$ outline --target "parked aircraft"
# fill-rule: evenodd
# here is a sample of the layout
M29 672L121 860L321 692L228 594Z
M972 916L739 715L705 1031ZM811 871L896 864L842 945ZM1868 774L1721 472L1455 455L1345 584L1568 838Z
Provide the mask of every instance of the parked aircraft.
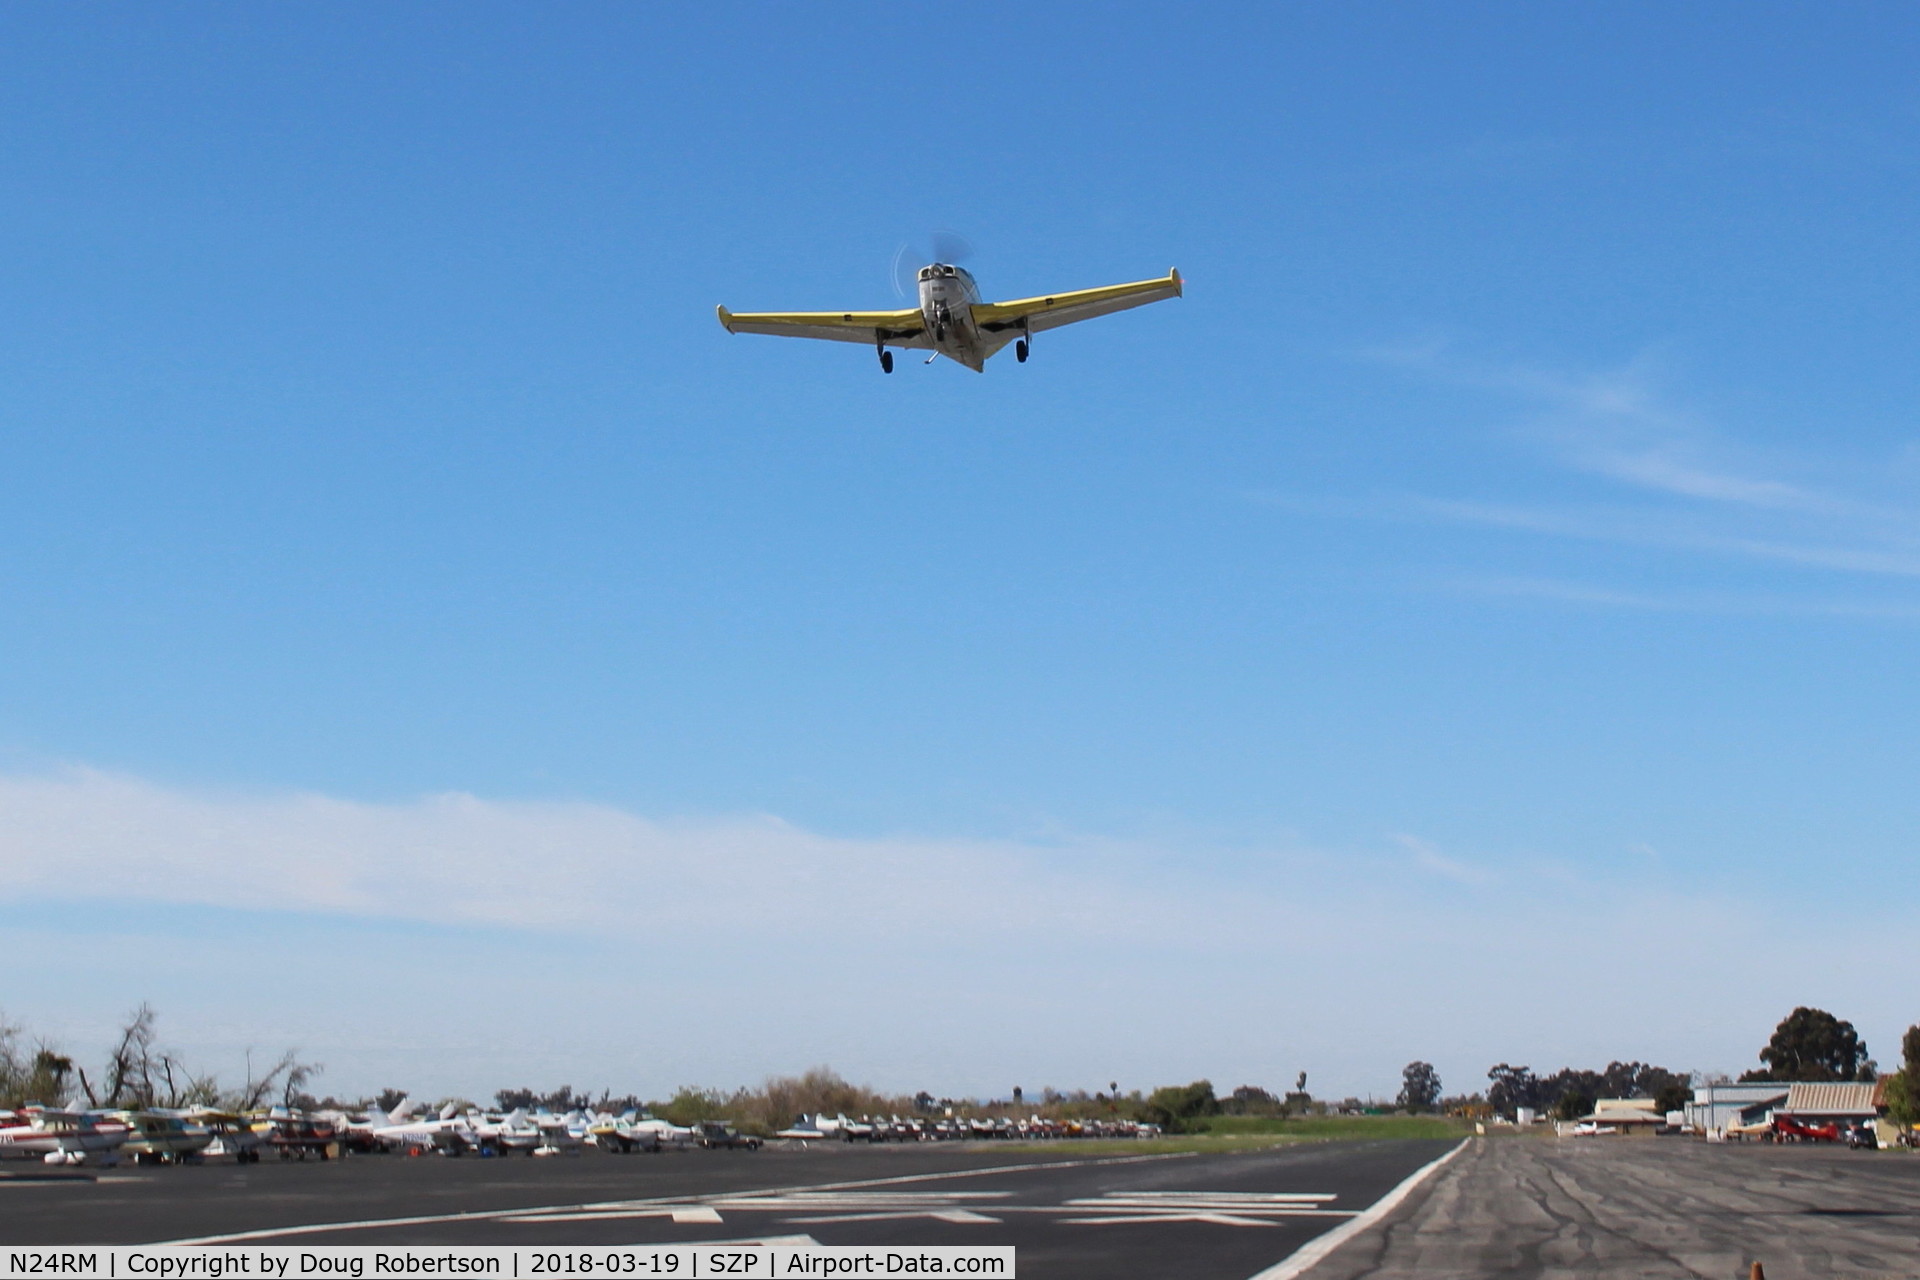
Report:
M1818 1123L1802 1121L1795 1118L1776 1114L1771 1123L1776 1137L1796 1140L1838 1142L1843 1137L1837 1122Z
M877 1127L870 1121L855 1121L842 1113L830 1118L820 1113L810 1118L802 1115L791 1128L777 1132L775 1137L809 1139L837 1139L847 1141L869 1141L874 1139Z
M562 1116L543 1111L532 1116L529 1122L540 1136L531 1154L542 1156L576 1153L587 1143L590 1131L590 1120L578 1110Z
M665 1120L628 1111L617 1118L601 1120L590 1127L589 1134L594 1144L609 1152L657 1151L668 1148L685 1150L697 1141L697 1132L693 1128L675 1125Z
M127 1122L131 1130L121 1148L141 1163L177 1163L192 1157L199 1157L213 1141L213 1133L204 1125L189 1119L179 1112L154 1110L124 1110L114 1113Z
M805 1115L801 1115L792 1126L776 1132L774 1136L778 1138L797 1140L823 1140L831 1135L821 1128L816 1122Z
M268 1143L285 1159L292 1158L304 1160L311 1154L324 1161L339 1153L344 1130L338 1122L323 1117L300 1114L286 1107L275 1107L266 1116L269 1129Z
M0 1157L16 1154L39 1157L49 1164L117 1163L120 1149L132 1131L132 1124L116 1115L29 1106L21 1111L0 1113Z
M431 1150L455 1153L478 1148L474 1123L461 1114L456 1104L448 1103L435 1119L412 1119L413 1104L410 1099L404 1099L391 1112L381 1118L376 1111L369 1114L369 1135L374 1142L389 1148L420 1152ZM386 1123L377 1123L375 1119L384 1119Z
M479 1150L484 1153L490 1150L497 1154L520 1152L535 1154L545 1141L542 1127L529 1118L524 1109L517 1108L503 1115L486 1114L470 1118L475 1142Z
M181 1118L204 1127L212 1137L202 1153L208 1156L232 1156L236 1163L257 1163L263 1150L269 1146L273 1131L271 1123L250 1115L202 1106L192 1108L180 1113Z
M589 1128L588 1141L610 1154L626 1154L638 1151L658 1152L661 1147L658 1133L651 1129L635 1129L637 1115L631 1111L616 1118L602 1117Z

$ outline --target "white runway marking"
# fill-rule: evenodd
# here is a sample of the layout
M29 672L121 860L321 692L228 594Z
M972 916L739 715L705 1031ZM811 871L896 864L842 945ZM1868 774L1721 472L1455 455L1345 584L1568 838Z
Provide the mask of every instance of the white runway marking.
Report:
M502 1215L503 1220L519 1223L547 1223L652 1218L668 1218L677 1223L719 1224L723 1221L721 1215L712 1208L704 1206L668 1206L664 1207L584 1212L569 1212Z
M1459 1155L1473 1139L1463 1139L1458 1145L1444 1155L1416 1171L1368 1209L1344 1224L1309 1242L1287 1258L1254 1276L1250 1280L1295 1280L1347 1241L1385 1217L1426 1180Z
M906 1220L923 1218L961 1225L1002 1223L1002 1219L963 1209L924 1209L920 1210L852 1213L830 1215L793 1217L785 1220L798 1225L806 1225L850 1222Z
M1064 1225L1110 1226L1117 1225L1183 1223L1199 1223L1221 1226L1265 1228L1278 1225L1275 1219L1249 1217L1236 1214L1211 1212L1175 1213L1161 1212L1060 1219Z
M360 1230L473 1221L501 1221L531 1214L552 1213L588 1213L685 1205L706 1201L712 1197L693 1195L607 1202L597 1202L296 1225L158 1242L175 1245L211 1245ZM973 1169L776 1188L742 1195L819 1192L961 1179L1031 1171L1126 1164L1192 1158L1196 1152L1169 1153L1022 1163Z
M1280 1219L1303 1217L1352 1217L1357 1211L1328 1209L1325 1204L1338 1198L1331 1193L1262 1193L1221 1191L1217 1192L1157 1192L1111 1193L1098 1198L1069 1200L1063 1208L1086 1215L1061 1219L1066 1225L1098 1225L1197 1222L1228 1226L1263 1227L1276 1225Z
M965 1205L1006 1199L1014 1193L1005 1191L883 1192L837 1191L762 1195L708 1197L703 1203L728 1211L798 1211L803 1215L785 1219L799 1225L926 1218L953 1224L996 1224L1002 1220L969 1209Z
M544 1223L612 1220L671 1216L676 1222L723 1222L720 1211L797 1212L814 1214L786 1220L800 1224L928 1218L958 1224L996 1223L1000 1221L962 1207L968 1202L993 1201L1011 1196L1013 1192L893 1192L827 1191L782 1193L748 1193L705 1197L697 1205L663 1207L646 1202L604 1206L579 1212L519 1211L502 1215L502 1220L518 1223Z

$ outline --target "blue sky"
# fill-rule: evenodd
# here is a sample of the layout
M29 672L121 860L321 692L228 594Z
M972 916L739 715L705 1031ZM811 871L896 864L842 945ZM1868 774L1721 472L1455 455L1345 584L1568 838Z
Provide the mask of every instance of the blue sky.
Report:
M854 9L433 6L15 6L0 16L0 798L0 932L42 959L0 1008L84 1054L142 997L210 1066L291 1037L329 1063L329 1087L480 1091L526 1077L658 1090L830 1063L883 1086L958 1091L1194 1078L1389 1092L1416 1055L1468 1086L1495 1060L1740 1069L1793 1004L1826 1003L1887 1058L1915 1011L1875 974L1914 944L1920 539L1915 197L1920 194L1920 24L1900 6L1599 6ZM1042 336L1028 365L878 367L860 348L725 335L712 310L892 306L891 257L938 227L965 233L985 293L1010 297L1184 271L1184 299ZM465 1002L525 997L588 1029L526 1044L468 1035ZM722 1009L761 1030L744 1049L595 1026L607 1005L656 1008L664 1028ZM1076 1008L1057 1030L953 1031L950 1013ZM363 1027L367 1007L449 1007L404 1045ZM897 1013L829 1034L815 1015L848 1004ZM302 1017L246 1017L296 991Z

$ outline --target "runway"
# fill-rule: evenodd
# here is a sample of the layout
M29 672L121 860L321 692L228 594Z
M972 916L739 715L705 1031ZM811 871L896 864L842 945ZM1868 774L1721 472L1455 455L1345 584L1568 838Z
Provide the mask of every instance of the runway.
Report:
M1711 1144L1689 1139L1505 1139L1476 1141L1418 1198L1316 1267L1309 1280L1444 1280L1489 1277L1557 1277L1578 1280L1633 1276L1654 1280L1745 1279L1753 1262L1761 1261L1767 1280L1828 1280L1833 1277L1887 1280L1920 1277L1920 1156L1893 1152L1857 1152L1826 1144Z
M1021 1275L1068 1278L1137 1275L1243 1280L1274 1267L1324 1233L1339 1231L1458 1144L1444 1141L1322 1142L1233 1153L1132 1154L1103 1144L1052 1143L1042 1147L825 1148L522 1160L366 1157L325 1164L213 1165L104 1171L94 1180L9 1180L0 1185L0 1244L122 1244L241 1239L264 1244L646 1244L806 1238L824 1244L1015 1245Z

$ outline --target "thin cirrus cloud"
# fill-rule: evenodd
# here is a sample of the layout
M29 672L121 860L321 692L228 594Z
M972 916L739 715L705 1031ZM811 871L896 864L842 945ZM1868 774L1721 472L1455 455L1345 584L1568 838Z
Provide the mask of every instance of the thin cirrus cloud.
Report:
M1431 842L1406 833L1397 833L1391 838L1410 854L1415 865L1429 873L1460 884L1478 885L1487 883L1491 878L1489 872L1445 855Z
M1920 577L1920 506L1889 490L1889 478L1907 470L1901 459L1852 464L1748 447L1674 400L1650 357L1618 369L1582 375L1473 360L1438 342L1365 352L1364 357L1431 381L1488 393L1513 424L1501 434L1509 448L1546 461L1566 478L1582 475L1609 483L1612 498L1500 498L1417 494L1383 495L1363 501L1304 503L1271 494L1261 498L1302 512L1500 529L1552 538L1591 541L1894 582ZM1646 591L1561 583L1557 595L1585 594L1587 603L1649 608L1656 603ZM1666 608L1776 610L1776 605L1694 594L1658 603ZM1849 607L1817 602L1814 612L1905 617L1907 602L1878 600Z
M1660 593L1626 590L1548 577L1488 574L1461 574L1442 579L1437 586L1445 592L1501 598L1530 599L1594 607L1662 613L1706 613L1758 617L1804 616L1896 621L1920 620L1920 601L1882 601L1718 592Z

